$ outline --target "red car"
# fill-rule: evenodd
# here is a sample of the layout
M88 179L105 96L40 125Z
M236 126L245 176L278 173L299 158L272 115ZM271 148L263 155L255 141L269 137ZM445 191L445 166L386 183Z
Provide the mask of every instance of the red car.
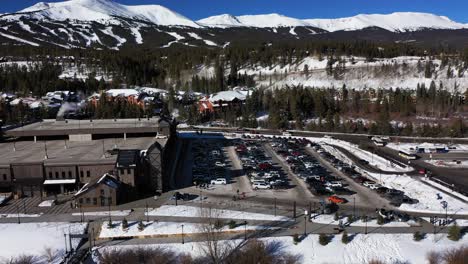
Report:
M328 197L328 201L332 203L338 204L345 203L346 201L346 200L335 195Z

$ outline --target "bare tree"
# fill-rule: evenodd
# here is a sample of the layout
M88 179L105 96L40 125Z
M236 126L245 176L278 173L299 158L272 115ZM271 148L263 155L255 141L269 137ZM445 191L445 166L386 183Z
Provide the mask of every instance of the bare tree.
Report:
M45 247L44 250L43 256L45 257L48 263L53 263L56 259L57 261L58 256L58 252L49 247Z
M19 255L21 256L11 258L11 259L6 262L8 264L40 264L40 261L38 257L37 256L29 255Z
M187 255L179 255L169 250L162 248L158 247L156 248L140 248L124 250L125 249L119 249L121 250L114 249L102 252L99 257L99 262L103 264L128 264L132 263L147 264L187 264L192 263L191 257Z

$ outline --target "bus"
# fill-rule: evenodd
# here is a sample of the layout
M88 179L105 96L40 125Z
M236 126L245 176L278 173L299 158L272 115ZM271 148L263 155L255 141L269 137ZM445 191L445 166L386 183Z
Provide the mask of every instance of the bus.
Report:
M418 157L414 154L403 151L399 151L399 156L400 156L406 159L411 160L416 160L417 158Z

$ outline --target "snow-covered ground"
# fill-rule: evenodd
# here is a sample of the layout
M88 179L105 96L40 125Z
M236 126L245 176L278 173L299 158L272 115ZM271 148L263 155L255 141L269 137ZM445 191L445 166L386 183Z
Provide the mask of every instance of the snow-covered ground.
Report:
M201 224L174 222L142 222L146 226L141 232L138 228L138 222L128 222L129 226L126 230L122 229L121 222L113 222L113 227L108 229L107 222L103 222L101 229L100 238L125 237L153 236L164 235L182 235L182 227L184 235L185 234L203 233L206 227L205 225ZM224 232L236 232L257 230L272 229L269 227L262 226L240 225L235 228L231 229L227 226L225 226L219 231Z
M386 227L407 227L412 226L408 223L404 222L393 222L385 223L384 225L380 225L378 224L376 219L372 219L367 222L368 223L361 221L363 220L357 220L351 223L350 226L357 226L362 227L360 226L377 227L383 226ZM334 225L338 225L341 221L343 225L347 224L347 218L342 218L338 220L334 220L334 215L312 215L311 219L313 223L328 224Z
M325 246L319 244L318 235L310 235L297 245L294 246L292 237L282 237L262 238L261 240L267 243L278 243L283 251L292 254L297 255L301 257L301 263L310 263L359 264L366 263L372 260L380 260L386 263L426 263L426 254L432 251L440 251L453 248L456 248L468 243L468 236L464 236L461 241L455 242L448 240L445 234L427 234L425 239L418 242L414 241L412 234L358 234L352 237L351 242L346 245L341 242L341 236L335 236L329 244ZM102 253L111 250L127 250L139 247L155 248L155 247L167 249L179 253L189 254L194 257L203 256L202 244L197 242L191 242L183 244L178 243L170 244L127 246L110 246L94 249ZM96 254L94 254L94 261L98 260ZM240 243L240 241L232 241L232 243Z
M387 148L388 147L398 151L415 152L416 152L418 148L424 148L425 152L428 153L431 149L440 148L444 148L449 147L445 144L423 143L406 143L400 142L402 143L395 143L391 142L387 144ZM468 152L468 145L466 144L452 144L454 145L450 145L449 153L450 152Z
M28 214L20 213L18 214L0 214L0 217L3 218L18 218L16 217L25 218L32 218L39 217L43 214Z
M468 160L459 161L459 162L451 160L426 160L425 162L429 163L430 164L435 165L439 167L456 168L468 168Z
M319 58L310 56L299 61L284 65L275 65L266 67L262 65L249 65L239 69L239 73L260 76L272 76L270 84L270 78L257 79L257 85L267 87L276 88L280 88L286 85L291 86L301 85L305 87L341 87L344 85L349 88L358 89L378 88L387 89L399 87L399 88L416 90L418 83L429 87L433 79L437 79L436 84L442 83L444 88L450 91L457 87L463 91L468 87L468 69L458 77L458 70L455 66L447 66L441 67L441 60L431 60L435 68L433 78L426 78L423 70L418 69L418 63L423 66L429 61L427 58L404 56L386 59L387 58L378 58L370 62L361 57L342 57L343 64L346 70L336 78L336 76L327 74L325 69L329 58ZM454 72L454 76L450 78L447 77L448 67ZM305 65L307 65L309 72L304 74ZM335 62L333 66L335 68L339 67L339 62Z
M147 215L154 216L165 216L188 217L211 217L227 219L250 220L278 221L288 221L292 219L282 216L276 216L267 214L255 213L240 211L204 208L192 206L186 206L182 205L176 206L169 205L165 205L158 208L149 211Z
M39 257L37 263L60 263L62 260L65 253L65 247L64 234L83 234L86 226L86 224L73 223L24 223L20 224L0 224L0 231L1 235L0 240L0 263L9 263L8 259L22 255L33 255ZM55 260L49 262L45 256L45 249L50 248L52 253L56 256ZM72 247L76 248L79 242L77 239L72 239Z
M390 161L378 155L361 149L358 145L345 141L332 138L328 138L322 137L324 138L307 138L312 141L323 144L327 144L344 148L360 159L366 160L371 165L384 171L391 172L408 172L415 170L409 166L404 167Z
M411 198L416 199L420 202L416 204L401 204L400 209L405 211L422 212L426 212L445 213L445 210L442 206L442 201L446 201L448 205L447 210L448 214L468 214L468 204L443 193L432 187L425 184L419 180L406 175L389 175L374 173L367 173L378 182L382 179L381 185L403 191ZM438 200L438 194L442 198Z
M127 216L130 214L130 210L123 210L119 211L107 211L89 212L84 212L82 213L86 216L109 216L109 214L112 216ZM82 214L80 213L72 213L73 216L79 216Z

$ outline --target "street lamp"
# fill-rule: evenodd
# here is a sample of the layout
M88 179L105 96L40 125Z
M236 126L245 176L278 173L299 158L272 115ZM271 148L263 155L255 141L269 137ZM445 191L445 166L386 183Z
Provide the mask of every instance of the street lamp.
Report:
M182 231L182 244L184 244L185 243L184 238L184 231L183 230L184 226L182 223L181 227Z
M246 228L247 226L247 222L248 221L244 220L244 240L248 239L247 238Z
M67 240L67 236L65 232L64 234L65 248L65 253L68 254L68 249Z
M17 216L18 224L22 223L20 221L20 214L18 205L16 205L17 211Z
M304 212L304 238L307 234L307 224L308 212L306 209Z

